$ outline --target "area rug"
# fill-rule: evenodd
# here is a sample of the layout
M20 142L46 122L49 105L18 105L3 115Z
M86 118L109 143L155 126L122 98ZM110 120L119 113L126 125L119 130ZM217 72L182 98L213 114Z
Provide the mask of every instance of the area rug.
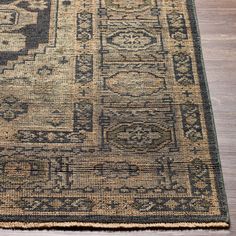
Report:
M229 227L229 220L212 113L203 65L194 5L193 0L5 0L0 2L0 183L0 228L98 227L103 228L180 228Z

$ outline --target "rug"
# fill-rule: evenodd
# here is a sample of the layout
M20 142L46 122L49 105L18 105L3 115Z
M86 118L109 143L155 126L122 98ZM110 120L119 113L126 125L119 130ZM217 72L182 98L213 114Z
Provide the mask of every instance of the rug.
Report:
M104 228L180 228L229 227L229 220L210 101L203 64L193 0L5 0L0 2L0 185L0 228L13 228L97 227Z

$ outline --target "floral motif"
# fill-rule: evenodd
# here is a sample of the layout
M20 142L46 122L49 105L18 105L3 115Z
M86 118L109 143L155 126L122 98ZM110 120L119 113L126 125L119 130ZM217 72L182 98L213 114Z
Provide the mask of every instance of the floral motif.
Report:
M168 143L171 142L171 131L160 127L155 124L133 123L135 124L121 124L111 130L107 132L107 136L108 140L118 147L123 148L128 151L128 150L138 152L147 150L152 151L159 149L163 147Z
M18 99L13 96L10 96L3 99L0 104L0 116L4 119L9 122L13 120L19 116L20 115L28 112L28 104L19 101L19 99Z
M118 31L114 33L107 38L107 43L118 48L118 49L135 50L142 50L147 48L157 43L157 38L155 37L145 30L130 30L126 31L122 30L123 31Z

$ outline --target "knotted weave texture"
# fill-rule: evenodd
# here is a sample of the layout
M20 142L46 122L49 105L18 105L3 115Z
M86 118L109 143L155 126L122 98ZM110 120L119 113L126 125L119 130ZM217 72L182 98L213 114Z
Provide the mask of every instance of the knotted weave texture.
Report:
M211 108L203 65L193 0L6 0L0 2L0 180L0 228L62 227L79 226L85 227L126 228L228 227L228 215Z

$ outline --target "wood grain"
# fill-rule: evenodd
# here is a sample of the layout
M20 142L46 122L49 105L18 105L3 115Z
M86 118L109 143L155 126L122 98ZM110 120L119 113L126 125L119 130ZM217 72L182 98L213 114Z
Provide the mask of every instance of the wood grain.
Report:
M30 235L39 236L67 236L78 235L82 236L91 235L118 235L134 236L145 235L151 236L174 235L179 236L183 235L200 236L208 236L213 235L215 236L236 235L236 183L234 178L236 178L236 90L236 4L236 0L196 0L197 11L202 40L203 51L211 97L213 107L221 157L223 171L228 199L231 218L231 230L225 230L216 231L202 230L174 231L157 232L153 231L123 232L109 232L95 231L91 232L87 231L80 232L64 231L22 231L0 230L0 236L26 236Z

